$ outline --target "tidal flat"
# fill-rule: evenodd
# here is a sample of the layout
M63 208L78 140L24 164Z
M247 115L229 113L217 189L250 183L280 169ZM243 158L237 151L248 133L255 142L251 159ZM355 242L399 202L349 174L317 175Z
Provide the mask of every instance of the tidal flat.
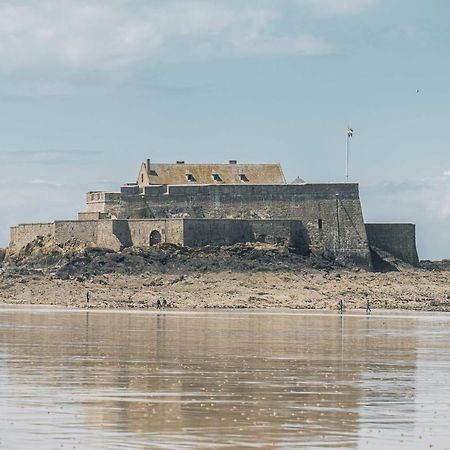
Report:
M2 305L0 312L0 448L15 449L210 449L275 448L420 449L424 448L445 449L450 441L448 422L450 407L450 314L440 313L378 311L370 315L285 311L114 311Z
M175 309L206 309L210 308L251 309L275 308L336 310L339 302L343 300L346 310L365 309L368 303L372 309L399 309L437 311L450 311L450 262L421 262L420 267L414 267L391 257L382 263L383 272L372 272L334 260L312 255L308 256L297 254L295 250L282 245L250 244L194 249L170 245L163 245L148 249L132 248L118 252L87 246L76 241L62 245L43 238L16 253L9 249L0 268L0 303L55 305L80 308L153 309L158 300L166 302Z
M153 309L158 299L165 299L173 308L182 309L228 308L233 309L258 309L275 308L336 310L342 298L347 310L365 309L368 302L372 310L391 309L434 311L450 311L450 270L434 271L422 269L410 269L398 272L382 273L337 269L330 271L308 268L295 271L254 271L250 272L210 271L198 273L173 271L169 273L151 273L136 275L113 273L92 276L88 279L80 278L63 280L53 277L38 275L17 276L0 278L0 303L53 305L82 308Z

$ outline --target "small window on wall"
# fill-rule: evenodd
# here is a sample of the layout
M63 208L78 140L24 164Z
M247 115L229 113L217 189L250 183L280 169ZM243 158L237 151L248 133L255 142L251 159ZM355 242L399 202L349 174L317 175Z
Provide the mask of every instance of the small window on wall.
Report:
M318 229L321 230L322 230L323 226L323 221L322 219L318 219Z
M188 173L187 172L186 177L187 181L190 182L195 182L195 177L192 175L194 174Z
M213 181L218 182L222 181L222 180L219 174L217 173L213 173L212 176Z
M240 175L239 173L240 181L243 182L248 182L249 180L245 174L241 173Z

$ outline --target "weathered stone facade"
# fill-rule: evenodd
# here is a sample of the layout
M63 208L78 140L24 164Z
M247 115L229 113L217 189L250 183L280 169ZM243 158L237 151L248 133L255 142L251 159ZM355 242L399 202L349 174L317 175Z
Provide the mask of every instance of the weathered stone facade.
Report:
M394 256L412 265L417 266L419 262L416 246L415 225L413 224L392 224L376 223L374 224L366 224L366 229L370 246L388 252Z
M363 266L370 267L370 255L357 184L343 183L326 183L324 184L266 185L238 185L234 184L200 185L146 186L141 190L137 184L123 186L120 193L88 193L87 198L87 213L81 213L79 219L108 216L119 219L152 218L259 219L297 220L303 223L311 251L353 261Z
M353 183L318 183L286 184L280 165L238 165L234 160L228 165L203 165L167 164L151 165L148 160L141 165L137 182L123 185L120 192L91 192L87 194L86 212L80 213L78 221L67 221L44 224L20 225L11 229L11 245L22 246L38 234L52 234L59 243L73 236L83 241L115 249L131 246L146 246L161 242L169 242L193 247L211 244L224 244L260 240L288 242L306 253L311 252L350 262L371 269L368 230L376 243L382 239L385 251L391 249L411 262L417 261L414 233L406 233L401 224L378 232L375 225L365 226L360 202L358 185ZM156 180L163 180L165 184L151 184ZM410 250L401 252L397 247L406 248ZM198 181L212 180L207 184L202 184Z
M73 238L85 243L118 250L128 247L146 247L159 243L170 243L192 247L200 247L206 245L229 245L237 243L254 242L282 243L297 247L300 252L307 253L309 249L305 229L301 221L290 220L202 219L132 219L128 220L112 219L101 219L85 221L58 221L46 224L21 224L11 228L11 246L18 248L23 247L39 235L52 237L57 243L63 243Z

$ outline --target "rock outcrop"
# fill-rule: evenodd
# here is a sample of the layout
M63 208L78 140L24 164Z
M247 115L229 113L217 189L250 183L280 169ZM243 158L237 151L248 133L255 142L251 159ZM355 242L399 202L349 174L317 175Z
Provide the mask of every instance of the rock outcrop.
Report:
M88 279L94 276L115 273L127 275L136 275L152 273L207 272L235 271L240 272L277 272L281 271L296 272L303 268L311 268L328 271L345 267L342 263L314 255L306 256L297 253L297 249L286 246L262 243L237 244L229 246L207 246L197 249L168 244L162 244L147 248L128 248L117 252L107 249L90 246L73 239L64 244L59 244L49 237L40 236L19 250L6 250L3 267L6 275L15 274L23 276L50 275L59 279L74 279L79 278Z

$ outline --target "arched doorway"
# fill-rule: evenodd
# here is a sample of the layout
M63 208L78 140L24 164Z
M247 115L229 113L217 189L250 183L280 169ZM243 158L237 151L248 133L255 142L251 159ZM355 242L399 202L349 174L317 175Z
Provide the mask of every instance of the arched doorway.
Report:
M161 237L161 233L157 230L153 230L150 234L149 242L150 246L156 245L160 243L162 238Z

